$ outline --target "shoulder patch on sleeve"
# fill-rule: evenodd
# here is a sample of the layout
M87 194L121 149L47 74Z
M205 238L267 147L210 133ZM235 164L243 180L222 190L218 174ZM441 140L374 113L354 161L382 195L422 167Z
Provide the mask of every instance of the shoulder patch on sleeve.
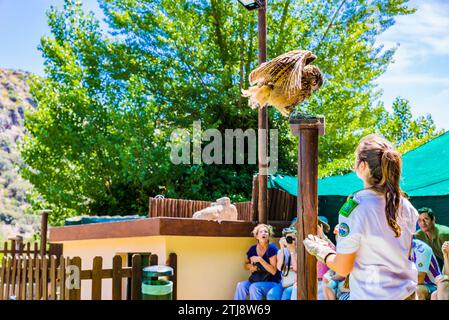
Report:
M339 236L342 237L346 237L350 232L350 230L349 226L345 223L341 223L340 225L339 223Z
M357 201L352 198L350 199L348 199L339 211L339 214L347 218L352 212L359 204Z

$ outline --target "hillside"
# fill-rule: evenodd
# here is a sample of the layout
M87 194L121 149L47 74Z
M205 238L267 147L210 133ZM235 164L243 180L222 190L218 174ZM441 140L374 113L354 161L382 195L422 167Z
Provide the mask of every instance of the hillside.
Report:
M0 240L5 239L11 236L20 234L25 238L30 238L38 228L39 220L37 216L29 214L30 210L30 206L26 200L27 192L31 191L31 186L28 182L23 180L18 172L18 168L21 162L20 154L18 150L18 146L23 139L24 131L23 121L24 122L25 111L34 110L35 105L30 96L27 80L31 74L21 71L17 71L0 68Z

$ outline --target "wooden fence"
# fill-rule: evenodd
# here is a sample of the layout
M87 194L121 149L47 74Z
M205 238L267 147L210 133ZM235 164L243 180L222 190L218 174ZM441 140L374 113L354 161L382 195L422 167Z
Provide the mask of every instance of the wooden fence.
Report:
M211 202L206 201L192 200L175 199L167 198L157 198L150 197L149 202L149 217L172 217L187 218L191 218L194 212L198 211L210 206Z
M210 206L212 202L203 201L163 198L150 198L149 211L149 217L170 217L191 218L195 212ZM268 221L290 221L296 216L297 198L282 190L274 189L268 189ZM247 221L257 221L257 199L258 201L257 183L255 183L253 190L252 201L237 203L235 205L238 212L238 220Z
M235 203L238 213L238 220L249 221L253 221L252 216L252 204L249 200L248 202L245 202Z
M102 300L102 279L112 279L112 300L122 300L122 278L131 278L131 300L141 300L142 264L142 256L138 254L133 255L131 267L123 267L122 258L119 254L113 257L112 269L103 269L103 258L98 256L94 258L92 270L82 270L81 257L66 258L62 256L58 259L55 255L42 257L38 254L33 257L24 255L6 256L2 258L0 268L0 300L14 299L19 300L81 300L82 280L92 280L91 295L91 300ZM177 254L171 253L167 262L174 270L174 275L169 279L173 281L173 299L177 298ZM158 255L151 255L150 265L157 264Z
M195 212L201 210L210 206L212 202L196 200L189 200L165 198L155 198L151 197L149 200L149 217L170 217L187 218L191 218ZM237 209L238 213L238 220L251 221L251 217L252 213L251 208L251 202L247 202L237 203L235 205Z
M267 220L272 221L290 221L296 216L297 204L297 197L294 196L282 190L270 188L267 195L268 205ZM256 221L258 214L258 210L257 206L258 202L258 180L256 175L253 179L252 204L252 216Z
M11 256L18 255L25 255L29 257L34 257L41 254L41 249L37 243L33 244L29 242L28 243L18 242L15 240L12 240L3 242L3 249L0 242L0 258L3 254L4 256L11 255ZM58 244L50 243L48 247L46 248L45 252L47 256L55 255L58 259L62 254L63 248L63 244Z
M268 207L269 205L268 214L268 220L273 221L291 221L296 215L297 201L297 197L293 196L286 192L282 190L274 189L268 189Z

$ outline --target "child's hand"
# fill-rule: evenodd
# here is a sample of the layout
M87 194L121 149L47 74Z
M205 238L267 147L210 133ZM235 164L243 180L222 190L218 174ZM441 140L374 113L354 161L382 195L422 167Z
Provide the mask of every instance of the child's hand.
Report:
M449 241L445 241L442 246L442 249L443 253L447 255L448 253L449 255Z
M281 249L286 247L287 245L285 237L281 237L283 238L280 238L279 243Z
M324 231L323 230L323 226L319 224L317 227L317 236L322 239L325 239Z

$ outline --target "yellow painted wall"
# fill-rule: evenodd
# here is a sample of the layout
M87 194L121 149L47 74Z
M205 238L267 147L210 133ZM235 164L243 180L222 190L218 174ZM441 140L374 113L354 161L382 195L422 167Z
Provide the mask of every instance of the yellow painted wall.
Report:
M150 252L158 255L160 261L165 261L166 257L165 244L165 239L161 236L155 236L151 237L120 238L112 239L99 239L93 240L71 241L63 242L63 255L69 257L73 257L77 256L81 257L82 263L82 269L92 269L93 260L95 256L103 256L103 269L112 269L112 259L117 254L122 254L124 267L127 261L125 253L136 252ZM109 300L112 298L112 279L102 279L102 299ZM81 299L91 300L91 280L83 280L81 288ZM125 298L126 290L126 279L124 279L122 287L122 297Z
M251 237L244 237L238 238L228 237L167 236L153 236L149 237L139 237L112 239L72 241L64 242L63 253L67 257L81 256L83 269L92 269L93 257L98 256L103 256L103 269L112 268L113 255L122 254L124 266L126 262L126 254L132 252L150 252L158 255L160 264L165 263L169 253L173 252L177 254L178 260L178 299L233 299L236 283L247 279L250 273L243 268L245 254L251 245L255 244L255 240ZM109 300L112 296L112 279L104 279L102 285L102 299ZM91 280L82 280L81 299L91 299ZM124 279L122 296L124 299L126 291L126 281Z
M236 283L247 279L249 275L247 271L243 268L245 258L245 254L249 247L255 243L253 238L189 237L178 237L172 236L166 238L167 244L167 252L175 252L178 257L178 299L205 299L233 299Z

